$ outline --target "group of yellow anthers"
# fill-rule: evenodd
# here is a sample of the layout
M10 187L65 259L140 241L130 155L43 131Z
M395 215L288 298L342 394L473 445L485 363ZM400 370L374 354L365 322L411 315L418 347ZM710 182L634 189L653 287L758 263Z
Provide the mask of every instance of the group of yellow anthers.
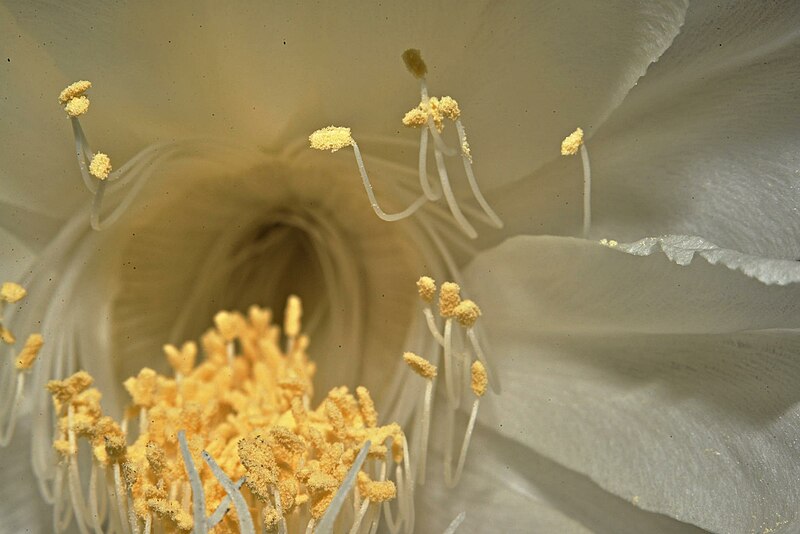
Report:
M397 498L396 482L385 478L389 462L408 467L408 447L404 433L396 422L381 426L369 390L358 386L353 394L345 386L332 389L315 409L310 408L316 366L306 354L310 339L301 332L302 303L293 295L286 304L283 329L272 323L272 312L253 305L246 314L222 311L214 317L214 326L201 337L203 360L197 363L198 345L190 341L180 347L164 345L164 354L175 375L171 379L146 367L123 383L132 400L121 423L102 413L101 392L92 387L92 378L85 370L47 384L58 418L54 445L69 476L74 512L99 506L82 498L77 465L81 440L88 442L95 467L105 472L109 499L116 499L118 517L109 519L148 532L157 526L167 532L192 532L197 516L193 507L192 469L199 475L205 500L204 521L217 532L240 532L239 514L226 498L228 492L203 456L211 456L228 478L244 484L248 512L266 532L304 530L320 521L362 448L369 442L365 463L358 473L352 497L357 505L379 504ZM444 283L439 300L440 314L471 326L481 313L474 303L460 300L457 284ZM433 363L408 351L402 356L411 369L431 383L438 373ZM29 369L43 341L34 333L19 356L17 368L22 371ZM483 365L476 361L472 367L472 389L478 398L486 392L487 378ZM0 294L5 302L16 302L26 294L24 288L6 282ZM423 276L417 284L420 297L429 304L437 288L432 279ZM188 463L180 451L182 432L192 461ZM406 472L405 488L410 491L414 482ZM3 330L5 341L12 342L10 331ZM364 511L352 519L361 521Z

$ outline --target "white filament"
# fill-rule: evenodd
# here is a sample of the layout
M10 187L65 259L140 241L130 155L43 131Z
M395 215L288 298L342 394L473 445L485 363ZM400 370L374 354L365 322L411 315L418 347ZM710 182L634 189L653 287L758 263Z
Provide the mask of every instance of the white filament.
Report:
M363 184L371 205L374 211L379 218L385 221L390 222L401 220L407 218L419 209L423 205L428 201L424 195L419 198L403 211L393 214L388 214L379 206L366 170L360 150L354 140L352 144L356 160Z
M227 495L233 501L237 514L240 534L255 534L255 527L246 501L236 485L224 472L210 454L206 451L202 451L202 457L209 466L213 474L223 487Z
M420 184L425 196L431 201L437 201L441 196L441 192L434 192L429 183L427 172L428 129L424 128L420 132L420 140L418 166L418 171L420 182Z
M583 237L587 237L591 228L591 171L588 150L585 141L580 148L583 170L584 181L583 202Z
M489 218L492 224L497 228L503 228L503 222L490 206L481 192L476 181L469 156L462 151L461 157L471 190L478 203ZM455 122L461 145L465 146L467 142L465 130L460 119L457 119Z
M450 524L447 528L442 534L453 534L464 520L466 515L463 510Z
M178 439L181 453L186 471L191 485L194 527L194 534L206 534L207 530L205 515L205 499L203 487L199 474L195 466L189 450L185 431L181 429L178 433Z
M449 418L449 424L447 430L447 442L445 450L445 459L444 472L446 485L451 488L455 487L458 483L461 477L475 424L479 407L480 399L474 399L470 417L460 451L457 465L454 474L452 472L452 449L453 419Z
M447 170L444 161L442 153L437 147L434 151L435 158L442 188L445 198L451 213L466 235L473 239L477 237L477 233L473 226L469 223L458 205L451 187L449 181Z

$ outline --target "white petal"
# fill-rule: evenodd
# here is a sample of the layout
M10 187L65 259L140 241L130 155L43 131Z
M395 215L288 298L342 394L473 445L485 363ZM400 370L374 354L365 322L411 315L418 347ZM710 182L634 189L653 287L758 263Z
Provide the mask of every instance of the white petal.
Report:
M548 157L559 137L579 124L596 128L674 38L683 19L686 1L610 4L580 1L538 4L448 3L289 6L259 4L228 6L218 4L154 5L127 4L121 7L93 1L79 7L51 5L42 13L32 4L18 5L13 14L20 30L44 45L63 73L95 80L91 136L127 156L148 139L198 134L225 135L274 148L331 121L348 123L359 133L394 135L403 112L417 104L418 88L401 64L399 54L409 46L421 48L431 67L429 82L435 94L450 93L462 101L480 170L495 171L502 159L504 174L489 173L492 184L520 177Z
M768 259L757 256L719 247L704 239L696 236L673 236L668 236L645 238L633 243L616 245L612 248L638 256L648 256L660 249L670 260L681 266L688 266L696 256L700 256L713 265L720 264L743 273L764 283L769 284L787 285L791 283L800 282L800 264L795 260Z
M686 267L675 265L662 255L637 258L595 243L571 238L537 237L523 236L510 239L495 248L480 254L470 268L473 285L469 289L494 302L520 303L505 320L535 331L582 332L646 332L657 333L680 332L699 333L722 332L762 328L794 328L800 319L800 286L794 285L788 287L768 286L739 272L697 261ZM749 257L748 269L767 271L775 278L794 279L800 267L796 262L761 262Z
M23 414L23 418L18 423L14 437L8 447L0 451L0 515L2 519L2 528L3 532L37 533L54 532L52 525L52 508L44 502L39 493L38 486L30 463L31 437L31 429L24 416L30 414Z
M795 289L764 285L741 274L696 261L689 267L672 266L664 256L644 258L594 256L592 262L585 262L590 245L544 238L514 239L479 259L468 271L468 288L483 310L484 327L503 382L503 395L487 397L479 419L499 433L591 478L605 488L641 506L714 531L737 531L783 527L787 531L795 531L800 475L796 429L799 423L800 337L792 332L701 334L708 332L796 324ZM506 276L524 270L532 272L521 280ZM572 258L584 268L572 269L568 259ZM635 268L620 259L639 260ZM558 293L568 304L559 306ZM616 299L621 288L627 293ZM561 246L546 246L552 240ZM554 328L556 318L563 327Z
M643 235L679 234L702 235L721 246L767 256L795 259L800 257L800 219L796 210L800 202L800 151L796 148L800 132L800 108L796 83L800 62L800 13L795 2L778 2L766 10L747 1L720 8L715 3L701 2L690 13L685 30L589 145L592 161L596 235L631 241Z
M458 532L475 533L492 531L513 533L548 532L569 533L600 532L617 534L660 533L698 533L698 529L659 514L645 511L626 500L607 492L583 475L574 472L522 445L477 425L462 479L457 487L449 490L443 483L441 444L434 433L434 452L429 461L430 474L426 485L418 489L417 522L422 532L442 532L450 519L463 510L467 518Z

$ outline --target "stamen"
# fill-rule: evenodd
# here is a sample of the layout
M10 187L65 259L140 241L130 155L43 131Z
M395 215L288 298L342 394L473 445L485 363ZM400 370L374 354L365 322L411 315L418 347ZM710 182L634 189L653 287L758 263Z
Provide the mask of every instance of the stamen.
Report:
M452 451L451 446L453 429L452 424L448 426L447 432L448 436L448 443L446 448L445 469L445 482L448 487L453 487L457 485L461 477L479 409L480 399L486 392L488 381L486 370L481 361L474 361L471 367L471 388L476 397L473 404L470 417L460 451L457 466L454 474L452 474Z
M461 153L462 161L469 184L473 194L485 214L489 217L491 224L498 228L503 228L503 222L492 208L491 208L480 190L472 168L472 157L471 150L466 135L465 129L459 118L455 122L461 144Z
M84 80L74 82L61 91L58 98L59 103L63 105L67 103L74 98L82 96L92 85L92 82Z
M427 202L424 194L403 211L395 214L388 214L379 205L376 198L364 164L360 150L356 142L351 136L349 128L330 126L316 131L309 136L310 147L319 150L330 150L334 152L347 146L352 146L363 184L373 210L379 218L388 222L392 222L404 219L410 216Z
M582 233L583 237L587 237L591 228L591 171L589 159L588 150L584 141L584 131L580 128L578 128L562 141L561 150L561 154L565 156L574 155L580 150L582 162L584 180L583 203L583 224Z
M419 449L417 481L421 484L425 483L427 453L431 416L433 381L437 375L437 370L435 366L423 358L411 352L406 352L403 356L405 362L417 374L426 379L426 384L423 402L423 413L419 427Z

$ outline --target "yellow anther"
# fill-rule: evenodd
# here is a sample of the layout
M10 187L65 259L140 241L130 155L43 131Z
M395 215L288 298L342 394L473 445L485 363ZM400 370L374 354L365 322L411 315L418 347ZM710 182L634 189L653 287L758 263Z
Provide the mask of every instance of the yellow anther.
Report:
M67 114L71 117L76 117L80 116L84 114L88 111L90 104L89 99L85 96L79 96L72 99L68 101L64 107Z
M175 500L169 500L163 499L151 499L147 501L147 506L153 514L171 524L181 532L190 532L193 528L193 518L187 511L183 509L179 502Z
M440 288L439 299L439 312L442 317L449 318L454 316L455 310L461 301L460 296L460 287L458 284L451 282L444 282Z
M405 352L403 357L407 365L415 372L424 378L431 380L437 376L437 368L427 360L411 352Z
M421 56L421 53L419 49L407 49L402 53L402 58L406 67L413 76L418 79L424 78L427 73L427 67Z
M89 166L89 173L97 179L104 180L108 177L112 169L111 161L108 155L97 151L93 156Z
M7 344L11 345L15 343L16 339L12 332L6 328L0 323L0 339Z
M403 117L402 122L406 127L423 127L427 125L428 111L420 105L408 111Z
M458 322L465 328L472 327L480 316L481 312L476 303L468 299L462 301L454 308L453 312Z
M244 330L246 326L245 320L240 314L223 311L219 311L214 317L214 322L219 332L225 340L229 342L238 337Z
M55 400L62 404L70 402L74 397L87 389L93 383L93 378L85 371L79 371L64 380L52 380L47 383L46 387L53 396Z
M438 112L445 117L453 121L457 120L460 116L460 109L456 100L449 96L445 96L437 101L437 108Z
M63 90L61 92L58 98L60 104L64 105L71 100L82 95L92 86L91 82L84 80L72 83Z
M34 362L44 342L40 333L34 333L28 337L23 348L19 354L15 362L15 367L18 371L22 371L30 369Z
M417 287L420 298L427 303L431 303L435 294L436 290L436 286L435 281L431 278L427 276L423 276L418 279L417 283Z
M613 248L617 247L620 244L615 240L609 240L604 238L599 241L600 244L608 247Z
M151 441L146 444L146 458L152 472L156 475L159 476L166 466L166 454L163 448L155 442Z
M27 295L27 291L23 287L16 283L12 282L4 282L0 288L0 300L10 303L15 303L22 299Z
M377 425L378 415L374 403L368 390L362 386L356 387L356 392L358 399L360 412L365 426L370 427L374 427Z
M291 338L297 337L300 333L302 313L302 303L299 297L291 294L288 298L284 316L284 330L286 335Z
M479 361L474 361L471 367L471 388L474 394L478 397L480 397L484 395L486 391L488 382L488 376L484 365Z
M269 533L277 530L278 524L280 522L281 516L278 512L277 509L271 506L269 506L264 509L263 518L263 522L264 530Z
M575 155L578 151L583 143L584 133L581 128L578 128L563 140L561 146L561 154L565 156L570 155Z
M197 347L196 343L190 341L183 344L181 350L170 344L164 345L163 349L168 362L174 371L183 375L188 375L194 366L197 353Z
M246 484L256 498L262 501L267 501L271 496L271 489L278 481L278 466L269 444L260 436L254 436L253 438L243 439L238 442L238 455L247 473Z
M128 378L123 384L125 388L131 396L135 406L144 407L151 407L156 400L158 384L157 381L157 375L154 370L147 368L142 368L137 377Z
M126 447L126 441L123 435L116 434L103 437L105 452L109 461L113 463L117 463L121 462L125 459L127 450ZM128 467L129 475L130 473L130 467Z
M350 128L344 127L329 126L315 131L309 137L310 147L317 150L329 150L334 153L340 149L353 145L353 141Z
M362 470L358 475L357 481L360 494L372 502L383 502L396 498L396 487L393 481L374 481L365 473Z

